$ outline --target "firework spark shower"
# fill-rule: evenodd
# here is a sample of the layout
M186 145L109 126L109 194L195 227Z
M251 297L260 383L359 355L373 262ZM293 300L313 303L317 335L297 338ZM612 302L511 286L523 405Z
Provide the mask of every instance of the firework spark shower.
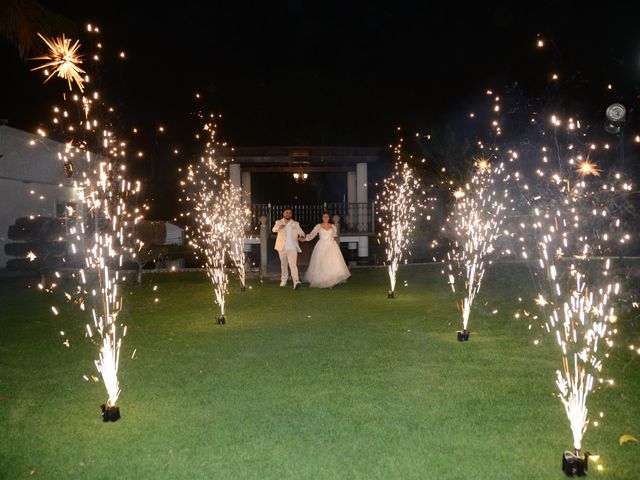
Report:
M454 293L456 292L456 280L461 277L464 281L464 296L461 301L463 336L468 340L468 327L472 306L476 296L480 289L487 265L487 257L494 252L509 199L508 183L513 177L505 173L505 163L492 162L487 158L480 158L475 161L473 175L464 188L454 192L455 201L452 213L447 220L454 237L451 250L447 254L449 283Z
M104 101L103 97L84 70L79 68L79 42L64 38L49 40L42 37L51 51L49 56L38 58L47 62L38 69L54 68L47 80L55 74L67 80L71 93L63 94L61 106L52 106L54 132L67 138L64 151L58 152L61 165L76 193L76 202L67 205L68 237L72 254L67 263L78 266L72 276L76 287L65 294L68 300L77 303L83 311L90 310L90 320L86 325L86 334L99 350L95 365L106 388L108 399L103 408L104 421L119 419L119 410L116 405L121 392L118 375L123 338L126 334L126 329L121 320L124 299L121 286L123 279L120 270L128 257L135 255L132 247L135 242L132 237L133 225L141 218L138 211L131 208L131 201L140 190L140 183L129 180L124 162L127 156L127 142L118 137L112 117L113 108ZM88 25L87 31L91 41L95 41L100 29ZM99 56L94 54L87 70L98 70ZM80 94L73 92L73 84L79 88Z
M249 210L248 206L244 205L242 199L242 191L230 182L226 182L222 184L224 189L222 202L225 206L224 217L224 221L228 238L228 251L229 257L235 267L242 290L246 290L246 257L244 249L245 230L249 222Z
M386 262L390 285L388 294L389 298L394 298L397 279L397 271L411 239L411 235L415 228L417 217L422 214L424 193L421 189L420 182L414 170L407 162L403 162L401 158L401 143L394 149L397 157L393 172L383 181L383 189L377 200L380 214L379 221L383 230L382 234L385 244Z
M556 371L556 385L569 422L574 447L573 458L579 458L589 421L588 398L598 386L613 384L613 380L603 377L603 367L617 330L616 298L621 292L621 286L615 277L614 267L615 258L630 240L630 235L624 232L623 212L631 186L620 173L603 174L591 157L607 155L599 152L596 145L579 142L580 122L569 119L566 132L561 131L562 121L555 115L552 119L554 145L540 147L541 165L537 172L540 189L530 196L532 223L523 226L533 234L538 247L536 285L538 292L535 301L541 311L542 329L551 336L560 353L562 367ZM567 133L567 142L559 141L560 133ZM530 255L524 247L521 254L526 258Z
M186 179L181 182L185 202L192 208L183 215L191 219L194 225L188 230L189 240L213 285L216 302L220 309L219 324L225 324L225 304L229 280L225 268L225 261L229 253L230 248L230 237L242 247L243 243L233 232L237 232L244 216L235 217L232 226L229 225L229 211L233 216L236 211L243 211L239 198L240 192L235 192L228 180L228 157L223 153L224 147L217 142L215 137L217 126L214 122L215 116L211 114L202 127L202 131L195 136L199 139L203 136L203 153L198 162L188 166Z

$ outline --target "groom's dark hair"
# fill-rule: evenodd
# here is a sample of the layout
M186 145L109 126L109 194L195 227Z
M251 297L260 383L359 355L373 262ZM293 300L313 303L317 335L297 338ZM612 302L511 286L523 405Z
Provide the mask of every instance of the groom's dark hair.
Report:
M285 207L282 211L283 215L284 213L284 212L288 210L292 212L293 214L293 211L291 207Z

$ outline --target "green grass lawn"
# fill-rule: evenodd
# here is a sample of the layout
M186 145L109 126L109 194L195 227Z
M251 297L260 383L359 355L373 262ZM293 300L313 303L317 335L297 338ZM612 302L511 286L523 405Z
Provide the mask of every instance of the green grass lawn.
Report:
M460 344L454 336L460 324L455 300L437 266L413 266L401 268L397 299L388 300L384 269L356 269L348 284L328 290L279 288L277 281L250 281L252 290L242 293L232 283L225 326L216 326L212 288L204 274L165 274L145 277L145 285L129 288L123 319L128 325L121 364L121 421L104 424L98 406L107 399L102 383L86 383L81 376L93 374L96 349L83 338L85 315L58 294L49 295L24 287L25 280L1 280L0 291L0 478L92 479L327 478L516 479L561 479L561 453L571 447L571 433L553 381L561 359L550 337L536 347L527 320L513 318L518 296L529 299L535 295L524 267L505 265L489 269L470 322L471 342ZM622 347L614 350L604 367L616 385L601 389L590 398L590 413L601 425L591 425L584 439L584 449L601 455L602 472L590 470L590 477L608 479L639 479L640 443L617 444L622 433L640 437L640 355ZM640 343L637 318L620 318L619 344ZM63 347L60 330L71 340L70 348ZM62 313L54 318L49 307L56 304Z

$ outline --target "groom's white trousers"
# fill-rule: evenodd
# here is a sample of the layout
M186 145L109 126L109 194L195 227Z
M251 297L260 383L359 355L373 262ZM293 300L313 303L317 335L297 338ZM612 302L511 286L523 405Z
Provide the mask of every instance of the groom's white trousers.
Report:
M286 283L288 277L288 273L287 266L290 270L294 285L299 281L299 278L297 264L297 257L298 253L297 250L279 250L279 254L281 265L281 282Z

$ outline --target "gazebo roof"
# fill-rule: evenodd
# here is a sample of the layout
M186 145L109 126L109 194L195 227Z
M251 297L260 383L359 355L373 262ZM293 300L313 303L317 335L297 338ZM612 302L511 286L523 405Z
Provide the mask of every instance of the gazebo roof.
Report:
M347 161L351 163L368 162L373 162L385 153L385 149L377 147L346 147L324 146L255 146L251 147L234 147L235 157L243 162L252 163L256 162L261 163L263 159L270 159L271 161L284 160L291 161L291 159L304 158L314 161Z
M234 147L233 162L241 165L245 171L262 172L288 172L295 171L302 166L307 172L334 171L345 171L352 170L357 163L371 163L375 162L387 153L385 149L376 147L339 147L317 146L260 146L258 147Z

